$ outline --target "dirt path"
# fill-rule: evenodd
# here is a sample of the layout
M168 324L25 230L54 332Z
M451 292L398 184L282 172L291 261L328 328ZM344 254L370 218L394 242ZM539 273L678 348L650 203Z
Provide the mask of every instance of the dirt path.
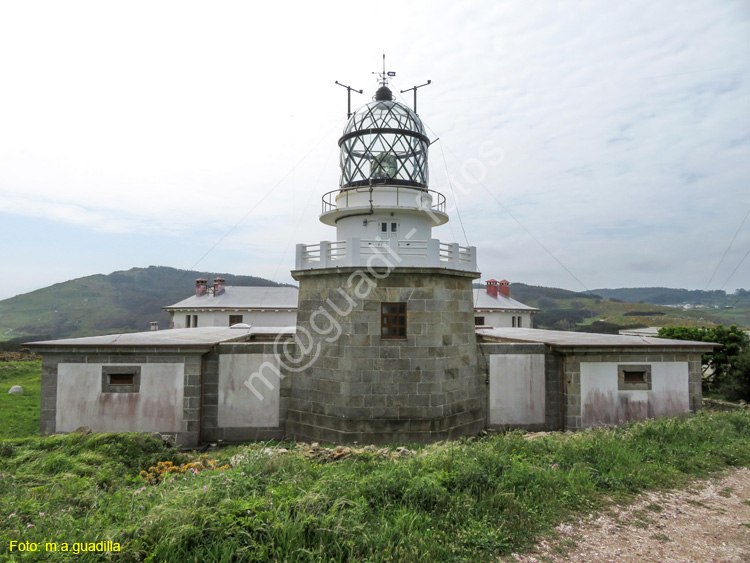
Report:
M654 563L727 563L750 562L750 468L741 468L716 479L696 482L686 489L670 492L644 494L632 505L615 507L595 518L584 518L575 525L566 524L556 527L559 538L542 542L533 552L522 555L514 555L507 560L525 563Z

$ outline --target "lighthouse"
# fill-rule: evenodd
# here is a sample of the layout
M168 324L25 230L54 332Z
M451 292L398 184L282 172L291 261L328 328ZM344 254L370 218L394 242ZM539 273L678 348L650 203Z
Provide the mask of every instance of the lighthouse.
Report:
M477 368L477 350L471 282L478 277L475 248L433 238L432 229L449 221L445 196L429 187L428 149L431 143L423 123L414 110L394 99L385 71L373 99L350 115L339 140L341 173L338 188L323 194L320 221L336 230L332 240L297 245L294 278L300 283L296 347L283 363L290 382L286 432L289 439L334 442L428 442L476 433L485 427L484 376Z

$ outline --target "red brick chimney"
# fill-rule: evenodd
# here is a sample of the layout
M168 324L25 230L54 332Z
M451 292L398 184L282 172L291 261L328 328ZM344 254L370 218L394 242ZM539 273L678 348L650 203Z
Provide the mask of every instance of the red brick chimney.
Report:
M506 280L503 280L499 282L499 294L508 297L510 297L510 282Z
M204 278L197 278L196 281L196 296L203 296L207 294L207 280Z
M221 294L225 291L225 278L219 277L214 278L213 294L215 297Z
M496 280L492 279L486 281L486 288L487 294L493 297L497 297L498 293L498 288L500 282Z
M510 297L510 289L509 291L510 282L506 280L499 281L492 279L486 281L486 288L487 294L493 297L497 297L499 295Z

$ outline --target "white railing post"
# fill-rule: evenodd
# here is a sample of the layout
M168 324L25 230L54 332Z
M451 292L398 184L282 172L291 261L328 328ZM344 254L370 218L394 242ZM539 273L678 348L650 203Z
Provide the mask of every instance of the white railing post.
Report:
M303 269L305 265L304 256L306 245L304 244L297 244L296 246L295 265L295 269L299 270Z
M389 249L384 252L387 263L392 264L394 267L406 265L408 266L410 264L402 264L402 258L399 253L398 239L394 237L395 238L390 238L387 242Z
M320 268L326 268L330 266L330 241L321 241L320 246Z
M450 262L451 266L455 269L461 269L460 262L460 245L457 243L450 243L451 251L451 258Z
M478 270L477 265L477 259L476 247L472 246L469 246L470 259L469 270L473 272L475 272Z
M428 239L427 242L426 251L427 267L441 267L440 256L440 239Z
M360 256L361 244L361 239L358 237L353 237L345 242L346 248L346 266L360 266L361 264Z

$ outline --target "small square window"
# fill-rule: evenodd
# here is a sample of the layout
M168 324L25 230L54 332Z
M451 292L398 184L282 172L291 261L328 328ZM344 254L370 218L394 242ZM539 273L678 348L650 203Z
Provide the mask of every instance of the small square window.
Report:
M646 383L646 371L642 370L632 370L626 369L623 370L624 380L625 383Z
M406 339L406 302L399 302L397 303L383 303L381 307L381 337L385 339Z
M109 373L109 385L133 385L134 381L135 373Z
M229 318L229 325L230 327L236 324L244 323L243 322L243 316L241 315L230 315Z
M651 365L646 364L639 365L629 364L631 365L618 365L618 390L652 390Z
M485 317L481 316L483 317L476 316L478 317L475 317L475 325L480 326L485 325Z
M141 373L141 366L102 366L102 393L138 393L140 389Z

